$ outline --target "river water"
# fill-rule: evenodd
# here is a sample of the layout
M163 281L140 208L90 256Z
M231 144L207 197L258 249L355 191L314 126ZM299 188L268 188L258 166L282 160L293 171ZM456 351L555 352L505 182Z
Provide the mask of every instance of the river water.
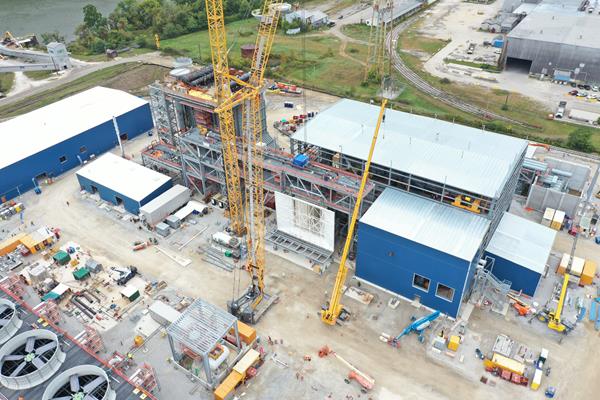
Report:
M42 33L57 30L63 34L68 41L74 39L75 28L83 21L83 7L87 4L94 4L103 15L107 16L116 6L119 0L0 0L0 32L10 31L13 35L18 36L33 33L38 35Z

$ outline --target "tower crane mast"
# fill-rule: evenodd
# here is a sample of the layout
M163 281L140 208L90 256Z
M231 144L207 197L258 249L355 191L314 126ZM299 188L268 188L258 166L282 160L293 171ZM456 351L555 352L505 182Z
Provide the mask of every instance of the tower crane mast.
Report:
M219 117L220 130L232 230L238 234L246 233L248 252L246 268L251 278L251 285L241 297L228 302L228 310L243 321L252 323L256 322L276 298L265 294L264 273L265 264L264 247L265 226L264 219L263 134L262 107L262 94L264 82L264 75L274 39L281 10L282 0L266 0L263 6L252 64L249 82L244 82L229 74L227 55L226 34L222 0L206 0L207 15L218 106L215 110ZM246 200L243 208L233 108L242 104L242 150ZM235 94L231 94L230 83L232 79L243 87Z
M240 182L240 176L233 111L233 107L222 107L232 96L230 85L231 79L229 71L227 41L222 0L205 0L208 25L209 40L214 74L215 90L215 96L220 109L217 113L219 122L219 132L221 137L223 160L231 229L236 235L242 235L244 226L243 215L242 192Z

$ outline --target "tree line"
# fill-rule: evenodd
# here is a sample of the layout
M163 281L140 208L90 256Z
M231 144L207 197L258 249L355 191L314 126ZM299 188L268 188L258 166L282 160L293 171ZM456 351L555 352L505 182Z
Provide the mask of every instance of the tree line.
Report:
M70 44L70 51L78 53L87 52L97 54L102 53L107 49L117 49L135 44L141 47L154 47L153 36L157 34L162 38L170 38L207 28L207 22L205 6L205 0L122 0L117 5L114 11L107 16L102 15L94 5L90 4L83 7L83 23L78 26L75 33L77 38L75 42ZM261 0L223 0L224 11L226 22L249 18L252 10L260 7Z

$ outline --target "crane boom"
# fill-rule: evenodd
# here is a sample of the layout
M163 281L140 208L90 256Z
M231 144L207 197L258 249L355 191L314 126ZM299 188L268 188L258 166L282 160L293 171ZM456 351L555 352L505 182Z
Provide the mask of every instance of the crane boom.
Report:
M255 322L275 299L269 296L271 303L267 302L262 312L257 312L258 307L266 296L264 290L264 270L265 266L264 243L265 230L264 215L263 136L262 105L262 93L264 81L264 75L272 47L280 14L282 0L266 0L263 6L252 64L250 77L248 85L244 85L239 95L230 97L226 104L226 108L231 108L236 104L242 104L243 150L246 203L245 210L248 254L246 268L250 275L252 282L247 291L239 298L228 303L229 311L246 322Z
M246 148L246 183L247 225L248 229L247 242L249 251L247 267L252 279L254 289L257 293L252 305L254 309L264 297L264 269L265 265L264 246L265 229L264 224L264 187L263 164L263 133L261 105L261 93L264 82L264 74L273 43L279 17L281 0L267 0L264 4L258 30L249 83L253 87L244 89L251 92L250 97L243 103L244 117L243 123Z
M205 0L208 25L208 29L215 85L215 96L219 106L218 111L219 129L222 145L223 160L231 229L237 235L243 234L244 223L243 214L242 193L241 189L235 126L233 112L233 107L222 107L232 96L230 85L231 80L229 74L227 40L224 19L223 5L222 0Z
M335 324L341 312L343 307L341 303L342 291L346 278L348 270L346 263L354 234L355 226L361 206L363 194L369 175L370 166L380 128L385 116L385 107L387 103L387 99L383 98L376 126L371 143L369 152L353 212L350 222L335 282L331 295L330 301L327 309L321 311L321 318L323 322L331 325Z

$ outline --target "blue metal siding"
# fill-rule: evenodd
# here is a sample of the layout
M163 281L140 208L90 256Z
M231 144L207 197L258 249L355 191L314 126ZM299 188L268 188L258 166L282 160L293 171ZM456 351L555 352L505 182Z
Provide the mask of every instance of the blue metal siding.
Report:
M487 255L494 258L494 265L492 271L493 275L502 280L507 280L511 282L511 290L520 291L530 296L534 296L536 290L540 280L541 274L519 265L513 262L497 256L491 253L486 252Z
M34 188L34 178L41 174L46 173L48 177L54 178L88 160L91 155L98 155L109 150L118 144L112 119L98 126L60 143L0 170L0 198L10 199ZM145 105L116 118L121 134L126 134L130 139L153 128L149 105ZM63 155L67 158L63 164L59 160ZM85 152L80 151L85 145Z
M468 262L389 233L374 227L359 222L356 276L412 300L417 295L425 306L438 310L452 317L456 317L458 313L462 299L465 280L469 266ZM450 302L435 295L438 282L454 289L454 301ZM428 293L413 286L413 276L416 273L431 280Z
M142 206L148 203L153 200L160 195L168 190L172 187L172 181L170 180L164 184L149 195L140 201L140 206Z
M95 182L79 175L76 176L80 184L81 188L91 193L95 192L92 187L93 186L96 188L100 198L104 200L112 203L117 205L117 196L123 200L123 205L126 210L134 214L138 214L139 210L141 206L139 202L125 196Z

